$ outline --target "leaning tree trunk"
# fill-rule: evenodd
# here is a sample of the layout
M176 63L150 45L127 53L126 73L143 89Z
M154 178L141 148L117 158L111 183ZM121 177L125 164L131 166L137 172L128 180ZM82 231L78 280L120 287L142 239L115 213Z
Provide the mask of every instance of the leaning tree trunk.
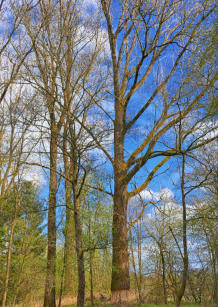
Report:
M57 168L57 137L56 128L51 118L51 128L50 151L50 171L49 194L49 199L48 222L48 241L47 264L47 271L45 288L44 301L43 307L56 307L55 296L55 287L56 265L56 202L57 180L56 174Z

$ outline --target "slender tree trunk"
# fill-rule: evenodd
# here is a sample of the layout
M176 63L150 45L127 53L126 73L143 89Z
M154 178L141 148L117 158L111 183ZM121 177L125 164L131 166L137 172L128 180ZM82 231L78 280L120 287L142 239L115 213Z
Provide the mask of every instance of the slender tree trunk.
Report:
M64 249L64 253L63 266L61 276L61 283L60 287L59 300L58 307L61 307L62 296L63 294L63 290L64 276L66 268L66 241L65 239Z
M65 242L65 276L64 293L67 294L72 294L73 290L73 282L74 278L73 266L74 244L73 244L75 236L74 235L74 219L73 215L72 196L72 183L69 181L72 181L72 170L69 162L67 146L67 128L65 125L65 130L63 143L63 154L64 160L65 178L66 176L65 183L65 197L66 207Z
M139 300L141 304L143 302L142 293L142 265L141 248L141 241L142 243L141 234L142 234L141 219L139 222L139 230L137 226L138 245L138 255L139 271Z
M51 117L51 128L50 151L50 171L49 194L49 199L48 222L48 242L47 265L47 271L45 288L44 301L43 307L56 307L55 296L55 289L56 279L55 281L56 273L56 203L57 181L56 173L57 169L57 137L56 128Z
M18 200L16 197L15 204L15 209L14 216L13 220L11 224L10 234L8 246L7 256L6 273L5 279L3 296L2 301L2 307L5 307L6 305L7 295L8 291L8 287L10 272L11 261L12 251L13 242L15 225L16 225L16 221L18 205Z
M92 258L93 258L92 251L89 251L89 259L90 275L90 291L91 305L94 306L94 297L93 282L93 273Z
M73 262L74 250L74 225L73 214L73 210L68 207L66 209L66 225L65 229L66 233L65 232L66 248L66 260L65 281L65 294L69 294L72 293L74 285L73 286L74 274ZM66 202L67 206L71 205L72 206L72 195L68 195ZM66 191L67 194L70 191ZM70 199L71 201L69 204Z
M212 302L215 304L217 304L218 300L218 293L217 295L218 290L217 273L217 268L216 270L217 265L216 264L217 260L216 249L216 243L214 240L214 245L209 238L207 231L204 226L204 231L206 238L208 249L208 250L210 257L210 261L212 269L213 282L212 291Z
M13 300L12 305L11 307L15 307L16 305L16 301L20 287L21 286L22 276L23 271L25 262L25 257L27 256L24 256L21 267L20 268L19 272L17 278L18 276L18 280L16 284L16 289Z
M17 294L17 292L14 296L12 304L12 307L15 307L16 306Z
M91 305L94 306L94 301L93 280L93 261L92 263L93 257L93 250L89 250L89 264L90 280L90 291ZM91 242L91 234L92 236L91 231L91 216L89 217L88 232L89 238L89 242ZM88 204L88 209L90 209L89 206L89 201Z
M187 221L186 217L187 217L186 213L186 209L185 190L185 157L183 154L182 159L182 170L181 187L182 195L183 215L183 271L181 284L180 288L176 291L176 301L175 303L176 307L179 307L183 296L185 291L188 274L188 259L187 240Z
M216 256L214 252L212 251L211 250L212 258L212 267L213 279L213 283L212 300L214 304L217 304L218 302L218 280L217 282L218 277L216 265Z
M78 282L77 303L77 307L84 307L85 295L85 279L84 258L84 253L82 243L82 230L80 212L80 201L77 197L77 189L74 185L73 187L74 201L74 215L75 231L75 235L76 251L77 257L78 277Z
M73 290L74 286L73 282L74 278L73 258L74 254L74 237L75 239L74 232L75 232L74 228L74 223L72 205L72 198L71 187L65 187L66 191L66 206L67 204L66 211L66 222L65 231L66 251L66 260L65 281L65 287L64 285L65 290L65 294L71 294Z
M167 305L167 298L166 283L166 279L165 264L165 260L163 250L161 246L160 249L161 260L162 266L162 280L163 290L164 300L164 304Z
M139 302L142 303L141 289L140 280L140 276L139 277L139 279L138 279L136 267L134 255L134 251L133 246L132 236L131 235L130 244L131 254L132 254L131 256L132 260L132 264L134 271L135 280L138 294ZM140 265L139 266L139 275L140 275Z

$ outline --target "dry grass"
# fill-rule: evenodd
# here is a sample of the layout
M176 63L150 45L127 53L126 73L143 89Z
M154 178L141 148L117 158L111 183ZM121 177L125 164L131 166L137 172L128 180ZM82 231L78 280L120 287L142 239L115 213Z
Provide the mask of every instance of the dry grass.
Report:
M21 303L14 305L17 307L42 307L43 305L43 299L35 301L33 300L27 303ZM67 296L62 298L62 304L60 305L64 306L76 304L76 297L67 297ZM58 306L59 299L56 299L56 305ZM7 307L10 307L10 305L7 305Z

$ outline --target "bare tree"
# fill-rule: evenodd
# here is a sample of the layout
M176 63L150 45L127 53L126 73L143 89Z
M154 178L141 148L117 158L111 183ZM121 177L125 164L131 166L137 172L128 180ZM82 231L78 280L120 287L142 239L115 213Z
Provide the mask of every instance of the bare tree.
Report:
M83 130L76 125L74 117L77 116L82 120L83 124L87 123L88 112L93 101L93 97L98 93L100 85L99 76L94 89L93 85L95 81L93 65L99 62L97 57L102 50L102 40L98 35L97 21L92 23L86 14L82 15L82 8L86 9L84 2L71 0L73 1L50 2L42 1L35 7L33 12L25 12L23 20L25 28L25 39L33 44L32 56L24 63L27 75L22 78L38 90L45 102L44 107L48 115L44 116L48 124L50 150L49 151L50 170L49 189L48 235L47 275L44 302L44 306L55 306L56 236L56 198L57 188L58 156L63 150L65 169L66 204L66 215L67 219L66 224L66 271L67 282L71 283L72 273L72 266L68 266L70 254L72 247L73 228L68 226L72 220L72 208L74 208L76 246L78 257L78 273L83 275L79 279L78 306L82 306L84 302L84 268L79 268L83 262L81 230L81 224L79 216L79 196L82 189L78 184L83 181L80 177L82 162L82 158L77 150L85 152L84 147L91 147L88 141L81 150L79 146L84 141ZM84 167L84 181L86 176L86 171Z
M25 60L30 54L32 49L32 45L27 45L22 42L21 34L22 30L21 29L23 16L21 13L24 8L27 11L31 11L36 5L33 0L28 1L24 4L12 1L8 1L2 0L0 4L0 16L1 24L0 28L1 32L0 51L0 63L1 67L0 88L0 103L2 103L4 98L8 91L12 83L16 83L16 80L19 75L20 71Z
M186 140L191 131L187 132L180 140L172 138L171 131L181 120L187 118L192 112L192 122L194 127L196 117L193 112L200 103L202 99L215 82L217 76L213 73L209 74L207 80L203 80L197 90L190 92L187 87L193 75L192 64L196 59L197 43L202 27L214 10L214 2L202 2L195 5L190 2L186 4L182 1L173 2L169 1L155 1L143 2L138 0L134 1L109 2L102 0L101 4L105 19L105 28L107 32L110 46L111 58L111 64L113 72L113 90L111 94L114 98L114 118L110 118L114 125L114 159L103 146L99 146L111 162L113 166L114 176L114 204L113 227L113 255L111 288L113 301L122 305L127 304L130 285L129 274L129 264L127 218L127 208L128 200L147 187L158 170L173 156L192 150L201 145L195 143L187 145ZM147 123L145 133L146 137L127 155L128 150L125 141L137 124L143 125L143 121ZM127 187L131 180L151 159L155 161L155 165L138 188L127 192ZM181 71L183 61L188 55L192 55L186 70ZM167 144L163 142L163 138L168 139Z

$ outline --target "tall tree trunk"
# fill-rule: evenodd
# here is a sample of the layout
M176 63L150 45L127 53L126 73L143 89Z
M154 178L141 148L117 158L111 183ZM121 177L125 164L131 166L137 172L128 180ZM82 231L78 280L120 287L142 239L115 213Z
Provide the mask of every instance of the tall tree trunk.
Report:
M90 276L90 293L91 305L94 306L94 297L93 282L93 268L92 261L93 255L92 251L89 251L89 260Z
M116 118L114 124L114 201L113 214L112 237L112 246L113 250L112 261L112 274L111 289L112 301L117 304L123 306L128 306L128 297L130 288L129 265L128 239L127 220L127 209L128 199L127 184L125 180L127 173L126 165L124 159L124 136L123 127L125 112L124 106L122 105L119 93L118 73L115 63L114 65L114 81L115 103L115 116Z
M141 247L142 237L141 239L142 231L142 226L141 221L140 219L139 224L137 228L138 246L138 257L139 273L139 289L138 287L139 295L139 300L141 304L143 302L142 293L142 262Z
M211 251L212 255L212 265L213 281L213 285L212 298L213 304L217 304L218 302L218 280L217 282L218 277L217 270L216 261L216 257L215 252Z
M213 285L211 291L212 289L212 296L211 294L213 304L217 304L218 300L218 293L217 295L218 290L217 273L217 268L216 270L217 264L217 257L216 248L217 250L216 241L216 237L213 244L208 235L207 231L205 227L203 227L206 238L208 249L211 267L212 269Z
M74 286L74 282L73 284L74 278L73 258L74 254L74 240L75 236L74 235L75 230L74 229L74 223L72 205L72 200L71 187L66 187L66 221L65 232L66 252L66 262L65 279L65 283L64 287L65 291L64 290L65 294L71 294L73 290Z
M182 169L181 188L182 196L183 216L183 270L181 284L180 288L176 291L176 301L175 303L176 307L179 307L183 296L185 291L188 274L188 259L187 240L187 218L186 209L185 190L185 156L183 153L182 160Z
M60 287L59 298L58 307L62 307L61 306L63 291L64 276L66 269L66 241L65 239L64 250L63 265L61 276L61 283Z
M69 181L72 181L72 172L73 172L70 166L68 155L67 144L67 128L65 125L65 130L63 144L64 170L65 168L65 193L66 211L65 234L65 261L66 259L65 266L65 276L64 293L67 294L71 294L73 291L73 284L74 276L73 267L74 245L74 219L73 215L72 196L72 183Z
M24 267L25 261L25 257L28 255L24 255L24 256L21 266L17 275L18 280L16 284L16 286L14 285L16 287L16 288L13 300L12 305L11 307L15 307L16 305L16 301L20 288L20 287L22 284L22 275Z
M93 281L93 250L89 250L89 264L90 280L90 293L91 305L94 306L94 298ZM91 230L91 216L89 217L88 230L89 242L91 242L91 235L92 237ZM90 210L89 203L88 201L88 210Z
M18 200L16 197L15 204L15 208L14 217L11 224L10 234L9 239L7 255L6 272L4 287L3 297L2 300L2 307L5 307L6 305L7 295L8 291L8 287L10 272L11 261L12 251L13 242L15 225L16 225L16 221L18 205Z
M44 301L43 307L56 307L55 296L55 287L56 279L55 281L56 273L56 203L57 181L56 173L57 169L57 139L56 126L51 118L51 128L50 151L50 171L49 194L49 199L48 222L48 241L47 264L47 271L45 288Z
M165 260L162 246L160 246L160 254L161 258L162 270L162 278L163 292L164 300L164 304L167 305L167 298L166 283L166 274L165 269L166 271L165 264Z
M102 7L106 20L111 53L113 72L113 81L114 91L115 109L114 132L114 160L113 164L114 170L114 197L113 214L112 237L112 246L113 250L112 261L111 299L115 304L123 306L128 306L128 297L130 288L129 265L128 239L127 220L127 211L128 197L126 177L127 175L127 167L124 158L124 145L125 131L126 109L127 105L124 104L124 100L120 92L119 76L119 65L117 59L117 35L113 33L113 26L111 20L110 11L109 9L110 5L106 0L101 0Z
M131 235L130 242L130 248L131 252L132 264L134 271L134 275L137 289L138 293L139 303L142 303L141 286L140 283L140 275L138 279L137 273L135 261L134 255L133 242L132 236ZM140 274L140 264L139 266L139 276Z
M75 235L76 251L77 257L78 277L78 282L77 303L77 307L84 307L85 295L85 279L84 258L84 254L82 242L82 230L80 212L80 200L77 196L77 187L73 185L74 203L74 215L75 231Z
M128 239L127 222L127 204L128 200L127 195L127 185L121 186L115 184L114 204L113 221L113 227L112 232L113 240L112 245L113 249L112 264L112 282L111 280L112 301L118 305L123 306L128 306L128 296L130 288L129 265Z

